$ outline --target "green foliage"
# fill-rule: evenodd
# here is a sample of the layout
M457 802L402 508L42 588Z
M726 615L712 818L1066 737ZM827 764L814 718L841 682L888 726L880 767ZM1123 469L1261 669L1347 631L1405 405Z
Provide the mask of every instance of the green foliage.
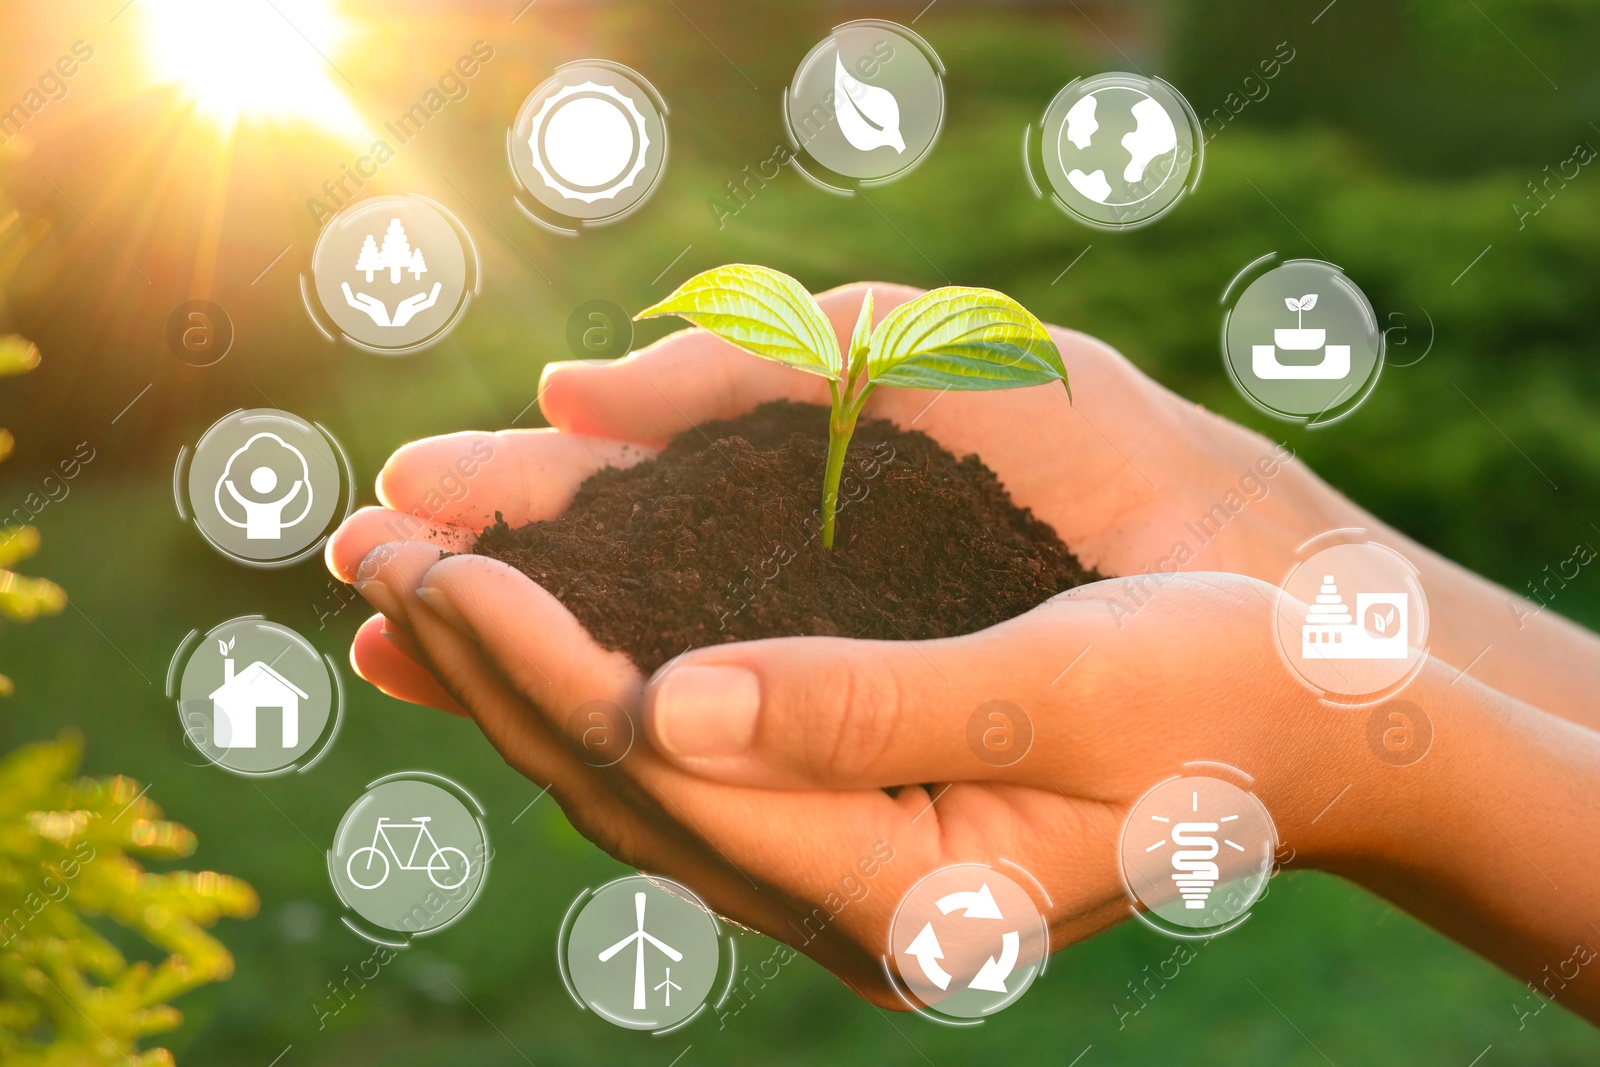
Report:
M10 570L11 565L32 555L39 546L39 535L33 527L19 527L12 529L0 529L0 616L23 620L61 611L67 602L64 591L52 581L21 576ZM29 372L40 363L40 355L36 346L19 336L0 336L0 376L9 376ZM14 441L9 432L0 429L0 462L12 452ZM0 220L0 238L17 224L15 214ZM0 674L0 696L11 695L14 686L9 678Z
M66 603L65 593L57 584L45 579L24 577L8 569L13 564L32 555L39 547L39 535L34 527L20 527L12 529L0 529L0 615L21 620L61 611ZM0 336L0 376L24 373L38 365L39 355L37 348L19 337ZM13 437L6 431L0 429L0 461L9 456L13 446ZM0 695L9 695L12 690L11 680L0 674Z
M889 312L872 336L866 364L870 380L882 384L925 389L984 390L1067 381L1067 374L1058 351L1041 322L1012 298L990 289L950 287L929 292Z
M204 928L223 916L248 917L259 907L254 889L237 879L212 872L148 873L135 858L174 859L191 854L197 842L188 828L162 819L159 807L130 778L72 779L81 755L81 741L70 733L57 740L24 747L0 762L0 1060L12 1067L172 1063L166 1049L139 1051L140 1038L176 1028L182 1015L166 1002L190 989L231 976L234 959ZM105 917L134 932L165 955L158 963L132 962L89 920Z
M746 351L817 375L838 378L842 360L832 328L820 307L800 283L788 275L765 267L731 264L693 276L668 297L640 314L639 319L675 313Z
M639 319L671 314L686 318L746 352L828 378L832 404L821 508L823 548L833 548L839 480L848 443L864 403L879 384L938 390L989 390L1068 380L1061 357L1044 326L1016 301L994 290L951 286L930 291L896 308L872 331L872 291L868 290L853 331L848 365L842 357L833 329L818 303L797 280L770 268L732 263L697 274L662 301L639 313Z

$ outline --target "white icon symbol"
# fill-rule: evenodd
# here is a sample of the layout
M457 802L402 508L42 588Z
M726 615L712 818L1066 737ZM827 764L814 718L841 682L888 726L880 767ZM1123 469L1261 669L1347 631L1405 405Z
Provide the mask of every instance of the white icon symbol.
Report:
M1256 377L1265 380L1337 380L1349 375L1351 363L1351 349L1349 345L1325 344L1326 334L1323 328L1303 328L1303 313L1316 307L1318 294L1311 293L1299 298L1284 297L1287 308L1297 314L1297 327L1292 329L1280 328L1274 330L1274 345L1252 345L1252 369ZM1324 353L1321 361L1308 365L1285 365L1278 360L1278 351L1295 352L1314 352L1320 349Z
M631 186L646 166L646 151L651 144L644 115L631 98L613 86L588 81L564 87L547 99L534 117L528 143L532 155L531 164L548 187L566 197L589 203L614 197Z
M1308 609L1302 632L1301 658L1306 659L1406 659L1410 655L1407 640L1409 597L1403 592L1357 593L1355 616L1351 614L1340 593L1334 575L1325 575L1314 605Z
M1215 834L1221 828L1217 822L1183 822L1175 825L1172 832L1172 843L1186 847L1174 851L1171 862L1175 872L1172 877L1188 910L1202 910L1220 875L1219 867L1214 861L1220 850Z
M636 1011L646 1011L645 956L645 942L649 943L664 954L674 962L681 962L684 957L680 952L648 933L645 928L646 893L637 891L634 895L637 924L636 931L598 954L598 960L603 963L609 961L630 944L636 945L634 986L632 1008ZM667 985L679 988L670 983L670 968ZM670 1005L670 988L667 992ZM663 988L659 984L656 989Z
M671 981L671 967L665 969L665 980L652 988L656 991L664 991L664 1007L671 1007L671 991L676 989L681 991L682 987Z
M280 709L282 718L282 748L291 749L298 745L299 702L309 698L306 693L266 663L258 660L236 673L231 655L236 639L217 640L223 658L223 684L209 694L213 706L215 745L221 750L256 748L257 717L263 709Z
M1002 947L999 957L989 956L966 988L1003 993L1008 993L1005 981L1015 969L1020 955L1020 933L1014 930L1003 932L1001 939ZM941 991L948 989L954 978L936 962L945 957L931 921L926 924L903 952L916 959L925 976ZM938 909L946 916L959 909L965 918L1003 920L1003 916L988 886L985 882L979 890L951 893L935 902Z
M246 540L278 540L286 529L303 521L310 511L313 499L308 465L304 453L275 433L263 432L254 435L231 454L214 489L214 503L223 520L235 527L246 530ZM285 494L273 501L252 501L241 494L232 477L232 463L259 441L267 439L274 441L293 455L301 465L302 477L294 482ZM265 495L274 491L278 484L278 475L272 467L263 464L253 468L248 475L248 484L255 493ZM239 521L230 516L222 504L221 495L225 487L230 497L244 510L245 521ZM305 491L305 505L295 518L285 521L283 514L289 504L303 487Z
M365 276L367 283L372 283L376 275L388 272L390 284L401 285L403 272L410 272L413 282L420 283L421 277L428 269L421 248L412 248L400 218L391 219L381 250L370 233L366 235L354 269ZM385 302L369 294L353 292L349 283L343 282L341 288L350 306L365 313L378 327L395 328L406 326L419 312L435 305L443 284L436 281L430 291L418 292L399 301L391 315Z
M1169 860L1174 871L1171 877L1187 910L1201 910L1205 908L1210 894L1220 877L1220 869L1215 861L1221 850L1217 836L1225 823L1235 821L1240 817L1234 813L1213 821L1187 821L1175 823L1171 832L1171 844L1184 847L1174 850ZM1241 852L1247 851L1244 847L1224 837L1220 843ZM1191 793L1191 810L1196 814L1199 810L1198 790ZM1145 849L1147 854L1169 844L1165 838ZM1171 819L1158 815L1151 815L1152 822L1171 823Z
M892 93L883 88L862 83L847 72L840 55L836 51L835 89L834 102L839 130L851 146L863 152L886 146L893 147L899 155L907 149L899 128L900 120L899 104Z
M1121 137L1120 144L1129 155L1123 170L1122 179L1126 185L1136 185L1144 180L1147 168L1154 159L1174 150L1177 145L1177 129L1171 117L1161 104L1146 94L1139 93L1140 99L1130 107L1130 112L1136 123L1135 129ZM1080 150L1088 149L1100 127L1097 116L1098 94L1092 93L1079 99L1066 114L1065 137ZM1106 204L1114 191L1103 170L1098 168L1086 174L1075 167L1066 174L1067 180L1078 193L1098 204Z
M467 882L471 869L470 862L463 851L452 846L439 846L427 825L432 817L418 815L408 822L392 822L382 815L378 818L372 843L354 851L347 861L346 870L349 881L362 891L376 889L384 884L391 870L391 860L402 871L425 871L434 885L443 890L452 890ZM389 835L396 830L417 830L408 857L402 860ZM431 850L425 862L419 865L416 861L425 841ZM357 875L359 859L361 878ZM378 847L381 840L384 850Z

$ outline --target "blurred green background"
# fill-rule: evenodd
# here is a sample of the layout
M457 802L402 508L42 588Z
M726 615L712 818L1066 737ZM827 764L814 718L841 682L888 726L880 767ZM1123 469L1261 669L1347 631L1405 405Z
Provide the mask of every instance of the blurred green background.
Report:
M329 53L337 86L376 127L406 109L480 39L495 58L363 192L421 192L450 206L474 234L484 261L485 291L447 342L414 357L389 360L327 343L310 325L297 288L317 231L305 201L367 146L302 125L246 121L226 134L192 114L181 90L141 79L141 5L74 0L0 18L0 107L8 106L79 39L96 54L0 155L0 187L24 221L1 259L0 325L39 342L44 365L0 390L0 422L17 434L17 456L0 472L0 511L15 508L84 440L96 458L36 519L45 547L29 571L53 576L73 598L64 615L0 633L0 666L18 685L0 720L0 748L79 726L87 737L86 771L131 774L202 842L191 864L243 876L262 893L262 915L218 928L239 961L234 979L184 998L185 1026L166 1041L182 1064L639 1064L1274 1063L1580 1064L1600 1060L1600 1036L1555 1006L1530 1017L1526 988L1371 896L1320 874L1282 876L1246 926L1207 948L1135 1016L1131 989L1174 948L1134 923L1060 954L1028 997L977 1030L948 1029L870 1008L808 961L795 962L725 1029L710 1019L662 1039L623 1032L576 1008L557 979L554 934L571 898L623 870L582 839L468 724L386 699L349 675L348 723L337 745L311 773L257 782L181 762L163 675L185 632L255 612L296 628L340 661L359 618L316 562L267 574L219 558L174 513L170 480L177 449L230 409L271 404L325 423L351 451L363 494L391 449L422 434L509 425L534 399L540 365L566 353L566 317L589 298L639 309L697 270L734 259L774 265L817 289L860 278L997 286L1047 319L1101 336L1176 391L1289 443L1331 482L1407 533L1516 590L1600 535L1590 503L1600 482L1600 176L1592 167L1531 192L1583 143L1600 149L1600 5L1574 0L1257 0L1221 3L560 3L340 3L356 33ZM863 199L826 196L786 169L720 229L711 205L782 140L779 96L800 57L836 23L861 16L914 22L948 66L946 129L923 166ZM410 767L452 775L483 799L497 856L485 894L467 920L405 952L319 1030L330 989L371 950L340 925L322 854L344 809L375 776ZM1123 68L1168 78L1212 124L1198 192L1150 228L1117 235L1086 230L1031 194L1020 166L1022 130L1072 77ZM1217 351L1223 288L1243 265L1270 251L1338 262L1370 297L1389 333L1391 367L1355 417L1315 433L1270 421L1237 398ZM571 240L535 228L514 209L503 135L522 98L559 63L595 55L642 71L670 103L671 159L662 187L636 216ZM223 363L198 370L166 350L166 316L188 298L214 299L231 314L238 340ZM1596 580L1585 570L1551 606L1593 626L1600 618ZM1268 82L1259 68L1284 42L1295 56ZM769 956L773 943L745 936L744 959Z

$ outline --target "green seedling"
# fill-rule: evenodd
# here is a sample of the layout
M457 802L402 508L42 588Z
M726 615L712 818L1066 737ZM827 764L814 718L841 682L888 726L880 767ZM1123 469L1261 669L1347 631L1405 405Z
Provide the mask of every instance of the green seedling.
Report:
M873 329L873 293L868 289L850 339L848 359L841 353L833 326L811 294L795 278L759 265L730 264L695 275L664 300L640 313L636 319L673 315L687 319L742 350L826 378L830 392L829 443L820 510L823 548L833 547L839 484L848 445L866 400L879 385L936 390L990 390L1068 381L1060 354L1041 322L1014 300L994 290L963 287L938 288L895 308Z

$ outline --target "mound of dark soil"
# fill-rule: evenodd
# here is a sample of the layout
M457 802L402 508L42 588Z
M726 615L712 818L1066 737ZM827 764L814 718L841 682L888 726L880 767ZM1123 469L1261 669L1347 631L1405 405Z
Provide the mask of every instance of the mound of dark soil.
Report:
M511 529L502 521L484 531L472 551L508 562L559 598L605 647L625 651L646 674L690 647L793 634L885 639L926 639L970 633L1025 612L1058 592L1101 577L1082 566L1049 526L1014 505L994 474L973 455L959 460L920 431L902 431L886 420L861 419L846 458L834 550L821 549L818 510L827 445L825 408L779 401L735 419L708 423L679 435L658 457L625 470L607 469L588 478L563 516Z

